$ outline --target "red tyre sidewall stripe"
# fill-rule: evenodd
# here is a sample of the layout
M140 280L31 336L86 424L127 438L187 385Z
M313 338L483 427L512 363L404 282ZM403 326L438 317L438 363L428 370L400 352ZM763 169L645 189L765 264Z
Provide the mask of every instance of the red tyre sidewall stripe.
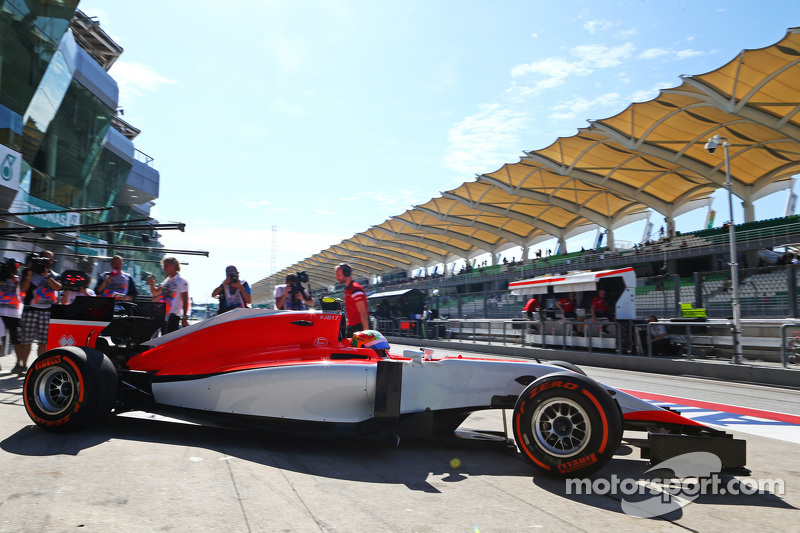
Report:
M78 383L80 387L78 402L82 403L83 399L84 391L84 385L82 373L77 366L72 360L68 358L63 359L72 366L78 379Z
M609 427L607 418L605 413L595 396L585 389L582 389L583 394L585 394L594 404L600 416L603 426L603 437L598 451L599 455L603 453L608 443L609 431Z
M520 442L520 447L528 458L536 464L546 470L553 470L552 467L543 463L533 456L526 445L522 442ZM518 435L522 436L523 433L520 427L521 412L524 412L525 400L520 405L519 414L515 417L514 424Z

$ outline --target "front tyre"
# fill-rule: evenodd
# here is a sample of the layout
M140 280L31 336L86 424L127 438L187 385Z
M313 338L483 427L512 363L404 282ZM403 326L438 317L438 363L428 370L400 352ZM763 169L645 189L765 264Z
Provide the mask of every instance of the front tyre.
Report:
M598 384L588 377L572 372L561 372L546 375L530 384L518 398L513 415L513 430L515 439L523 456L539 470L548 476L565 478L587 476L603 467L613 456L621 442L623 427L621 414L613 398Z
M118 376L113 364L101 351L83 347L66 347L49 350L37 358L27 373L24 384L24 403L28 414L35 424L46 429L56 431L69 431L88 427L96 423L110 412L116 402L118 393Z

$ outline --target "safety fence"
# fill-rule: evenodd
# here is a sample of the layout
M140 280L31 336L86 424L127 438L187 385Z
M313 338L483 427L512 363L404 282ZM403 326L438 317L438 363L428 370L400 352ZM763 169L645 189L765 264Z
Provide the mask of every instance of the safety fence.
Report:
M598 351L628 355L679 357L690 359L706 359L733 360L734 334L733 324L730 320L690 321L586 321L543 318L539 320L515 319L443 319L431 320L397 319L379 320L373 325L386 336L521 346L594 352ZM738 336L745 358L756 358L763 361L781 362L785 368L800 368L800 323L796 324L772 325L764 335L755 335L752 331ZM664 339L659 339L659 333L665 333Z
M636 316L643 319L653 314L660 318L681 316L680 303L690 303L696 308L705 309L708 317L724 318L732 316L732 288L730 284L730 270L697 272L692 276L667 275L638 278L635 292ZM798 303L800 291L800 270L794 264L772 267L739 269L739 299L742 318L798 317ZM509 319L523 316L522 310L528 298L512 294L510 290L488 290L483 292L439 294L430 295L426 299L430 309L435 310L441 319ZM564 295L540 296L539 301L543 310L557 312L556 301ZM577 312L587 314L591 301L588 294L577 293Z

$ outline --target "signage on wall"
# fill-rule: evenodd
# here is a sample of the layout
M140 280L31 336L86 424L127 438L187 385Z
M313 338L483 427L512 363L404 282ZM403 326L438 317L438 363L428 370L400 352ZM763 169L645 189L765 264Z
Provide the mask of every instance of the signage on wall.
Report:
M16 190L19 186L20 180L21 166L22 158L21 154L8 148L4 145L0 144L0 186L2 186Z
M81 223L81 215L75 212L59 213L40 213L44 211L50 211L63 209L64 208L32 196L23 191L19 191L12 205L12 210L19 213L27 213L18 216L22 221L28 224L38 227L55 228L78 225Z

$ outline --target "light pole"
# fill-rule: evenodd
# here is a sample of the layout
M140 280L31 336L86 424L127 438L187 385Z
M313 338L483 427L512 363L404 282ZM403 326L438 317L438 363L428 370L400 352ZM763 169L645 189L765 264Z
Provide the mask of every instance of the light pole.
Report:
M733 363L739 364L743 361L743 356L740 336L741 332L741 316L738 291L738 277L737 254L736 246L734 216L732 197L732 187L730 171L729 144L727 138L716 135L705 144L705 148L711 155L715 152L718 146L723 146L726 177L726 186L728 193L730 216L730 222L728 226L729 236L729 246L732 292L733 326L732 330L733 342Z

